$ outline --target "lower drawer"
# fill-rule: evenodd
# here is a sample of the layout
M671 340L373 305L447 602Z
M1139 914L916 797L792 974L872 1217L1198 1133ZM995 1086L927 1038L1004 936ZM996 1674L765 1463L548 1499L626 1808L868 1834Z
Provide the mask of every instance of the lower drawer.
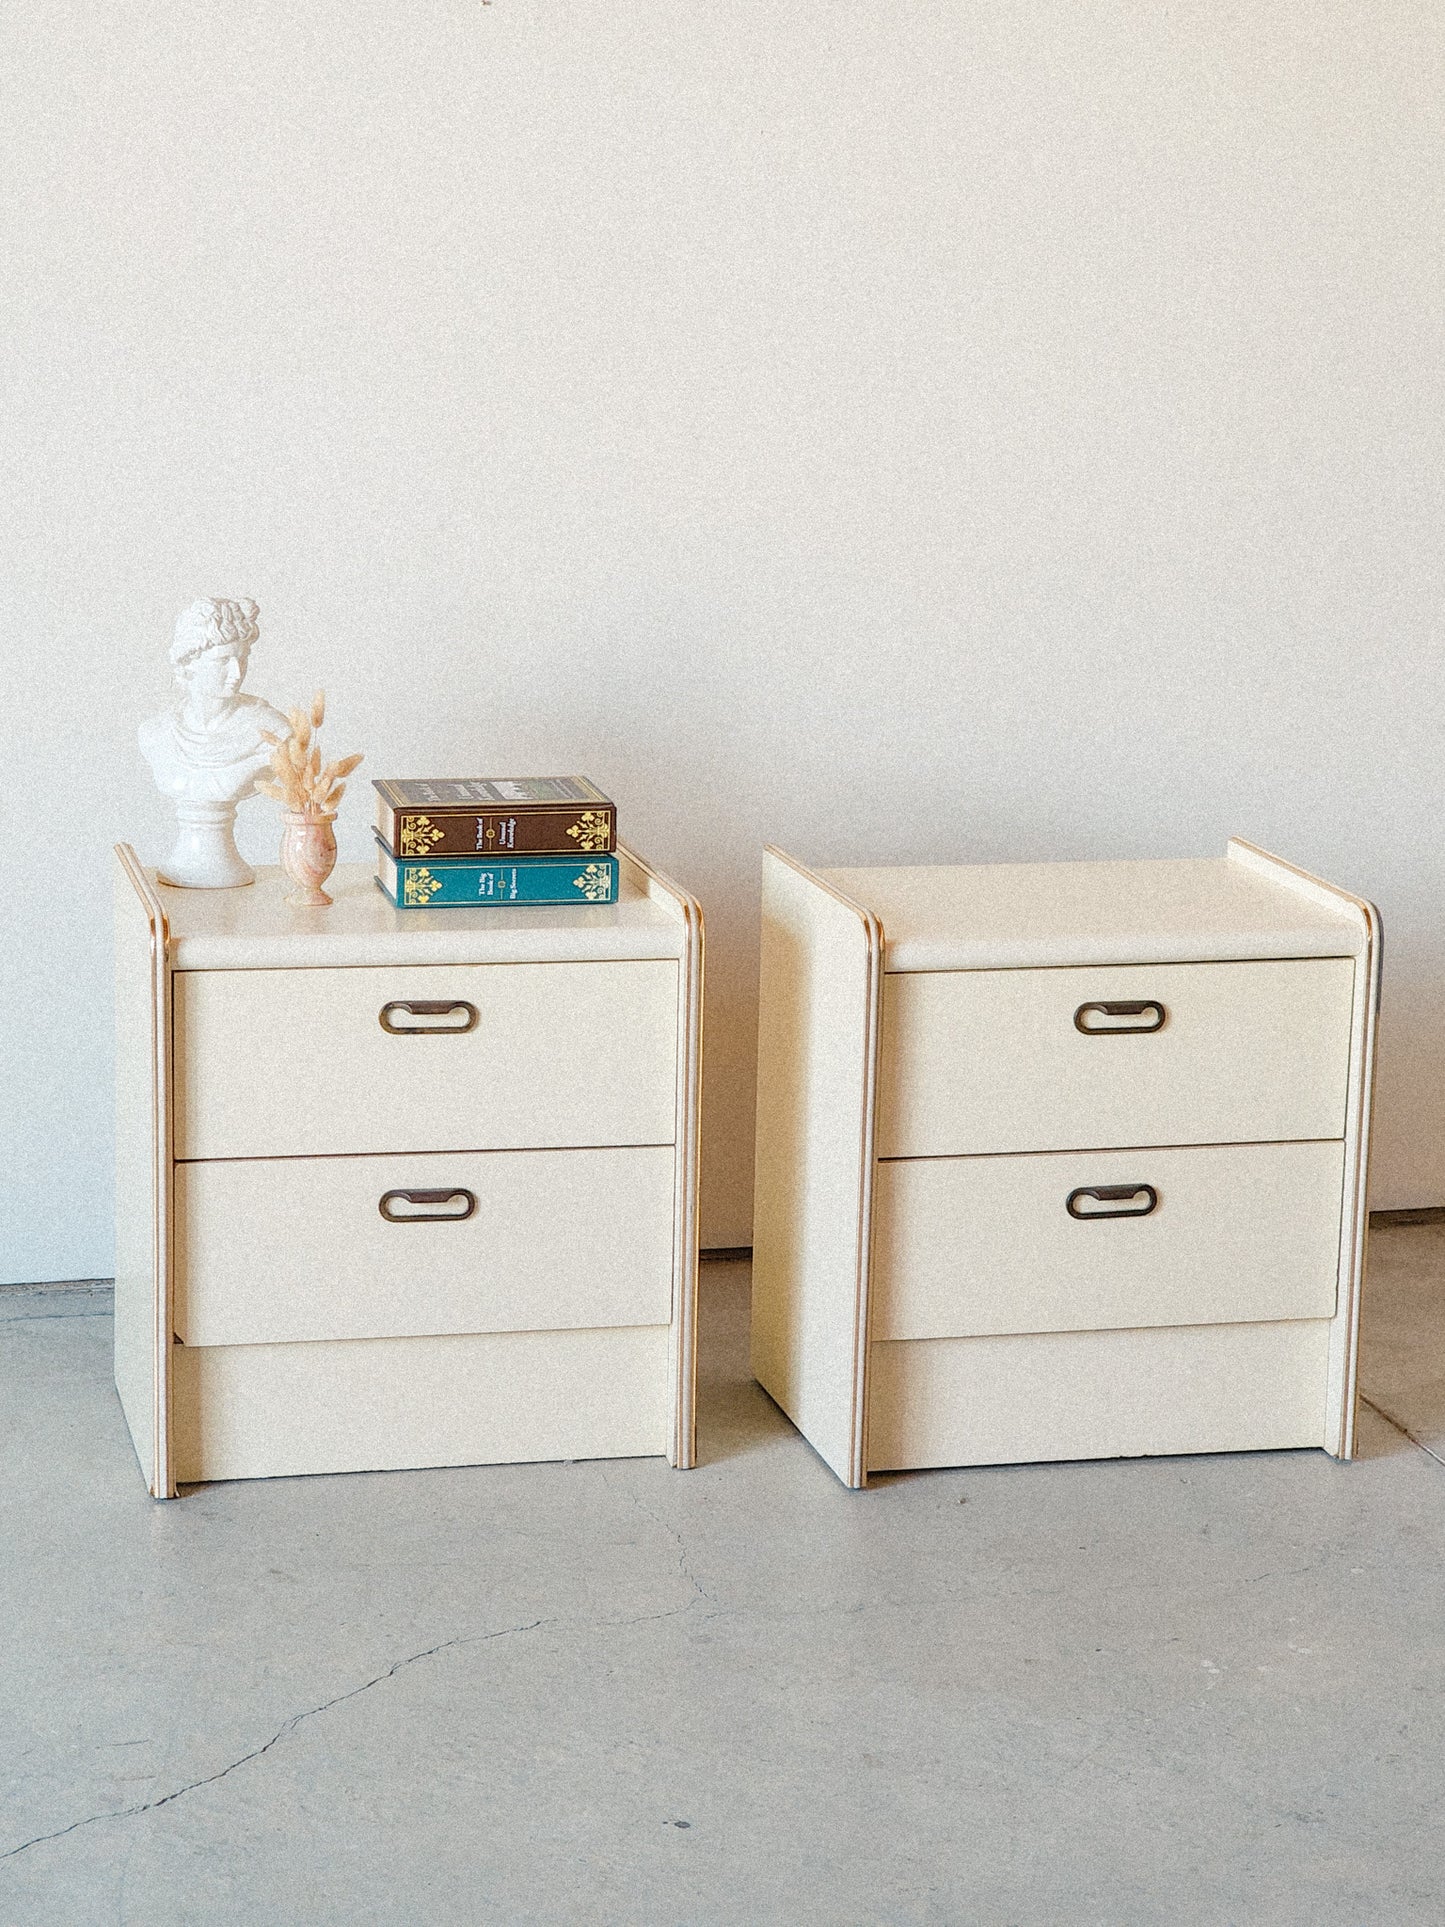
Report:
M877 1165L870 1330L875 1339L907 1339L1173 1325L1331 1318L1336 1303L1343 1168L1341 1141L884 1161ZM1075 1198L1076 1212L1141 1208L1158 1199L1145 1216L1073 1217L1066 1203L1078 1190L1141 1186L1133 1200Z
M868 1467L877 1470L1323 1446L1329 1337L1328 1321L1286 1323L874 1343L870 1349Z
M375 1157L263 1159L177 1165L175 1331L187 1346L246 1345L299 1341L664 1324L671 1319L675 1161L672 1146ZM390 1220L378 1208L389 1193L457 1188L449 1202L415 1205L391 1196L389 1212L460 1212L469 1193L476 1205L467 1218Z
M661 1454L668 1450L669 1329L637 1329L173 1349L173 1392L176 1477L183 1482L450 1465Z

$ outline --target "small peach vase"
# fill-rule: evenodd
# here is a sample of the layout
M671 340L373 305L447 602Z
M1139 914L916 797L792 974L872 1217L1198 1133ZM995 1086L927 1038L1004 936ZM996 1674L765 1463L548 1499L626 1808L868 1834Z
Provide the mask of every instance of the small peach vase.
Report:
M337 851L333 827L336 811L287 811L283 813L283 832L280 850L280 862L283 870L295 887L284 900L292 906L319 907L330 905L334 900L322 887L336 865Z

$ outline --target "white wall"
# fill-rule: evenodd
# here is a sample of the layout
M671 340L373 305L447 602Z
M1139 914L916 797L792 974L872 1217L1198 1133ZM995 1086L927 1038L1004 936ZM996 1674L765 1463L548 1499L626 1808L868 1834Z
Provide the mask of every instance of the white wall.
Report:
M701 894L710 916L708 1241L746 1240L756 848L770 838L824 862L1216 853L1239 831L1382 902L1390 938L1376 1205L1445 1200L1440 541L1445 11L1400 0L1133 0L409 0L25 0L0 27L0 473L0 916L0 1279L70 1278L109 1271L109 843L125 836L155 861L166 825L133 746L135 722L166 700L169 623L195 594L254 595L264 615L251 686L275 700L329 687L336 748L365 747L368 774L582 769L615 791L629 837ZM352 801L344 855L367 854L365 785ZM268 806L248 804L247 852L271 855Z

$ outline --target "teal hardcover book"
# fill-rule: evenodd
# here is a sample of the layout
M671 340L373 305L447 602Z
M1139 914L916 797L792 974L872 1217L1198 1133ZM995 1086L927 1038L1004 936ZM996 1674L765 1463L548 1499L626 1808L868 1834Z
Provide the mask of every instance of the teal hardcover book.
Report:
M619 864L615 856L532 857L510 862L437 857L429 861L398 858L378 843L377 884L397 907L413 907L524 903L538 905L613 903L618 895Z

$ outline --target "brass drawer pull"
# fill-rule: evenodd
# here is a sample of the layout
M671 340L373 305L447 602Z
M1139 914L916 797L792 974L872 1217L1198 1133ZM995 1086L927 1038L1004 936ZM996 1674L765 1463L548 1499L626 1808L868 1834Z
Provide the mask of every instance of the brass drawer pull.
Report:
M1167 1009L1156 1000L1122 1002L1091 1002L1080 1005L1074 1015L1074 1027L1084 1035L1120 1035L1149 1034L1162 1029L1167 1019ZM1117 1023L1113 1022L1097 1023L1087 1021L1092 1012L1109 1019L1120 1018L1136 1019L1150 1017L1153 1021Z
M1147 1217L1157 1208L1159 1201L1157 1191L1150 1185L1126 1185L1075 1188L1066 1198L1066 1209L1071 1217L1081 1221L1127 1217ZM1089 1198L1103 1204L1117 1204L1122 1208L1104 1209L1079 1209L1078 1202ZM1142 1207L1133 1201L1143 1198Z
M400 1224L413 1223L439 1223L462 1222L472 1217L477 1209L477 1200L474 1194L463 1188L456 1187L448 1189L414 1190L389 1190L379 1200L379 1213L387 1222ZM394 1201L420 1206L439 1206L461 1201L463 1206L461 1210L396 1212L392 1207Z
M388 1002L379 1013L381 1029L392 1035L463 1034L474 1029L479 1021L479 1012L473 1004L464 1000L414 1000ZM457 1013L465 1014L465 1022L446 1024L397 1024L392 1021L392 1012L400 1012L415 1016L439 1017Z

